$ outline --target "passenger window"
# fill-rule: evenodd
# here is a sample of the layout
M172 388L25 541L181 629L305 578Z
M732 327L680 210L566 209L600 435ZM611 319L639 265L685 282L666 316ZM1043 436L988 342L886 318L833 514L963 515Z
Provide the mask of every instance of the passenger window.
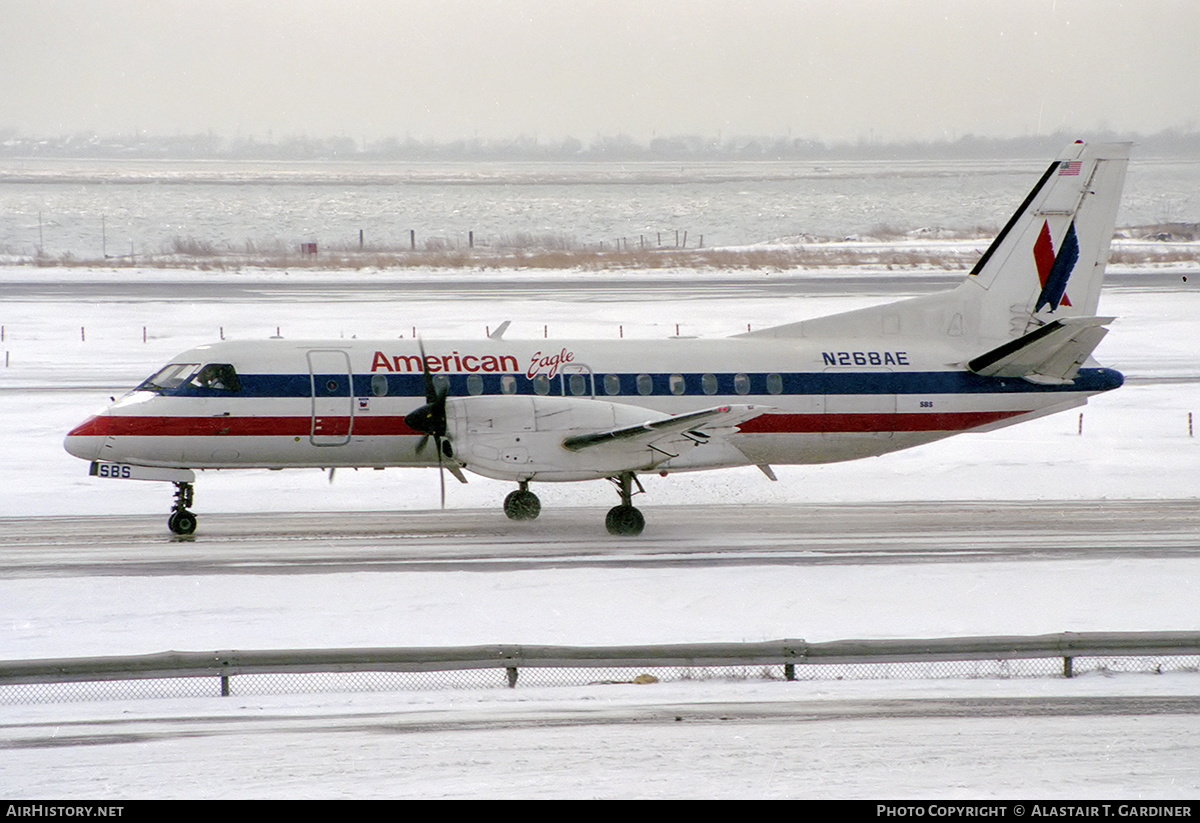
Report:
M438 394L443 395L448 394L449 391L450 381L448 377L444 375L434 375L432 378L433 385Z
M780 394L783 390L783 383L781 375L776 373L767 374L767 391L771 394Z
M707 395L713 395L717 393L718 389L718 382L716 376L710 373L702 374L701 383L703 392Z
M544 396L549 394L550 388L550 382L548 377L544 374L538 374L533 381L535 394Z
M637 390L640 395L649 395L653 393L653 380L651 376L647 374L639 374L636 379Z
M621 385L620 376L613 374L608 374L604 376L603 383L606 394L611 395L619 395L621 392Z
M588 394L588 386L587 375L577 373L569 375L569 386L571 394L577 396L582 396Z
M190 383L200 388L231 392L239 392L241 388L240 380L233 366L229 364L207 364L191 379Z
M501 393L507 395L513 395L517 393L517 385L516 378L512 375L503 375L501 378Z
M370 383L371 391L374 396L382 397L387 395L389 391L388 381L385 375L378 374L371 377Z
M747 374L739 373L734 375L734 388L736 393L740 395L747 395L750 391L750 379Z
M669 386L670 392L674 395L682 395L686 393L686 382L684 377L679 374L672 374L669 378Z
M473 396L482 395L484 387L483 376L476 374L469 374L466 381L468 393Z

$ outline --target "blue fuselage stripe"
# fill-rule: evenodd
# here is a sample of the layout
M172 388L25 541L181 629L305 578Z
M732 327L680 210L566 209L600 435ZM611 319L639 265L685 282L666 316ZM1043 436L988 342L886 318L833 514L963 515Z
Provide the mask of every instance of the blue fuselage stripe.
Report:
M1122 374L1110 368L1081 369L1073 382L1057 385L1032 383L1020 378L985 377L966 371L902 372L749 373L738 375L731 373L710 375L707 384L700 373L682 374L682 392L677 374L649 373L651 391L638 391L646 386L646 375L616 374L620 391L608 392L605 373L594 375L596 397L744 395L868 395L1037 394L1063 392L1101 392L1119 387L1123 382ZM394 396L423 398L426 392L423 374L355 374L352 392L347 374L310 375L306 374L240 374L240 390L234 393L187 384L164 394L181 397L308 398L316 391L318 396ZM439 385L447 380L450 396L493 395L502 394L502 374L439 374ZM535 381L522 374L514 374L509 394L537 395ZM571 390L571 375L558 375L549 380L549 394L557 396L579 394ZM592 395L592 376L582 375L585 379L583 395Z

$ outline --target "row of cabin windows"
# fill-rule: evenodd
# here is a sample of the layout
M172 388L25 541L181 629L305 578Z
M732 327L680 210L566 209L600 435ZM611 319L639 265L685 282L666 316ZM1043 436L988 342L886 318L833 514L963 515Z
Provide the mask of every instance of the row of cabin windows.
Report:
M566 376L568 390L572 395L581 396L591 395L591 375L579 373ZM610 396L624 394L621 377L614 374L607 374L597 383L597 394L602 389L603 393ZM688 393L690 380L696 379L680 374L670 374L667 379L668 391L673 395L684 395ZM643 396L655 394L654 378L648 374L638 374L634 381L636 393ZM719 382L716 374L706 373L700 376L700 390L706 395L716 395L719 391ZM751 390L751 380L747 374L739 373L733 376L733 391L739 395L748 395ZM781 374L771 373L766 375L766 389L769 394L780 394L783 390L783 380ZM549 394L551 382L543 374L534 379L534 391L539 394Z
M197 388L235 393L242 391L239 376L231 364L170 364L143 382L140 388L162 392L172 392L185 384ZM566 389L572 396L591 396L593 392L593 376L589 373L572 373L561 377L566 383ZM595 392L613 396L624 394L621 376L607 373L598 382ZM688 394L688 378L681 374L670 374L667 379L668 390L673 395ZM644 396L654 394L654 378L648 374L638 374L634 379L636 394ZM554 382L543 373L532 378L534 392L539 395L551 395ZM700 374L700 390L707 395L718 394L719 384L716 374ZM733 390L738 395L750 394L751 380L747 374L739 373L733 376ZM389 392L387 376L375 374L371 379L371 391L376 396L386 396ZM476 373L466 377L468 395L484 394L484 378ZM769 394L782 394L783 383L781 374L771 373L766 375L766 389ZM501 375L501 393L511 395L517 393L517 376ZM444 375L433 375L433 382L440 392L448 388L448 378ZM329 383L331 393L337 389L337 383Z
M564 374L567 392L574 396L591 396L593 375L585 373ZM605 374L595 388L610 396L623 395L621 376L613 374ZM685 395L688 390L688 378L680 374L670 374L668 378L668 389L672 395ZM644 396L654 394L654 378L648 374L638 374L634 381L636 393ZM707 373L700 375L700 390L707 395L718 394L719 384L716 374ZM473 396L484 394L484 378L476 373L466 376L467 393ZM733 376L733 389L737 395L748 395L751 389L751 380L747 374L739 373ZM550 395L554 382L544 374L539 374L532 379L535 394ZM780 394L783 390L782 375L775 373L766 374L766 389L769 394ZM375 374L371 381L372 393L376 396L384 396L388 394L387 376ZM517 378L512 375L503 375L500 379L501 394L517 394ZM449 379L444 375L434 375L433 382L438 391L446 391Z

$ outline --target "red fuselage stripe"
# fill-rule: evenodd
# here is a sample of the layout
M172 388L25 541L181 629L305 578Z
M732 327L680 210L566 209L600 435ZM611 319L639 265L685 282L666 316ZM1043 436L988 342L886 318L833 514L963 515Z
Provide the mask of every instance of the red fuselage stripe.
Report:
M943 431L959 431L974 428L1027 413L1019 410L1004 411L896 413L765 414L740 424L739 431L746 433L820 433L843 432L853 433Z
M740 424L739 430L744 433L861 433L884 432L963 431L1027 413L1021 410L1004 411L899 413L766 414ZM306 437L313 433L313 418L297 416L257 417L179 417L102 415L90 419L70 432L69 436L160 436L165 437L254 436L285 436ZM349 433L361 436L412 436L421 434L406 425L402 416L366 416L320 418L316 434Z
M218 436L307 436L313 432L313 419L309 417L281 416L275 417L173 417L151 416L106 416L92 417L70 432L68 436L165 436L169 437ZM353 418L353 433L364 435L414 435L421 434L405 425L403 417L364 417ZM319 419L318 431L345 431L349 429L352 418L332 416Z

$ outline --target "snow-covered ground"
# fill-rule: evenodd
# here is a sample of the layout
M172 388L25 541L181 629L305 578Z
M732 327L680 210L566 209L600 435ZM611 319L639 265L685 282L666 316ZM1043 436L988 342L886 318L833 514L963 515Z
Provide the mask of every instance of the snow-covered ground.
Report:
M1045 700L1126 696L1132 699L1200 698L1196 674L1022 681L703 683L371 695L322 695L5 706L0 724L0 783L8 797L839 797L1195 797L1200 791L1200 715L1170 711L1012 711L989 719L945 710L939 699ZM835 566L417 573L0 578L0 655L9 659L189 649L496 643L596 644L1198 628L1200 560L1123 557L1108 560ZM105 484L60 448L64 431L177 352L225 333L227 337L380 335L475 336L506 318L514 336L617 336L654 338L676 333L719 335L878 302L879 295L783 300L769 294L715 298L676 296L665 309L631 294L585 299L547 295L367 299L187 303L156 299L84 303L37 300L4 304L0 420L11 436L0 466L0 517L164 512L170 493L159 484ZM1197 406L1200 301L1189 280L1174 291L1113 290L1100 310L1120 316L1096 356L1127 375L1128 385L1100 398L1078 411L855 463L815 467L778 467L778 484L754 470L648 479L644 508L690 504L975 500L1188 499L1200 495L1197 441L1189 435L1188 416ZM339 472L334 483L318 471L204 474L198 483L196 512L207 512L421 510L437 507L437 476L431 471ZM611 505L612 491L601 483L539 488L545 507ZM449 488L448 509L496 506L509 486L476 478ZM0 269L0 284L30 277L30 270ZM49 272L46 277L86 278L89 272Z
M1200 722L1194 713L1197 674L1025 681L824 682L808 683L691 683L481 691L160 700L118 703L6 706L0 726L0 782L9 803L21 798L118 800L136 798L704 798L1030 799L1166 801L1200 795ZM1123 716L1113 705L1139 703L1137 712Z

